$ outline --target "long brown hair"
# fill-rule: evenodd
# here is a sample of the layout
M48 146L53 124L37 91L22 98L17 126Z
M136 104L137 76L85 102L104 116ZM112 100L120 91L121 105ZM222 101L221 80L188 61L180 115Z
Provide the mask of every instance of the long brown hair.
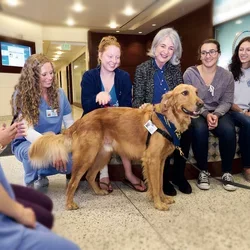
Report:
M53 65L47 57L42 54L33 54L27 59L23 68L22 67L21 75L18 82L15 86L15 89L13 94L11 103L12 107L12 112L13 116L17 114L22 114L22 116L29 124L34 125L38 124L39 114L39 107L41 100L41 96L40 77L41 67L46 63L51 63L54 72ZM54 75L54 78L51 87L47 90L48 95L49 105L54 109L58 109L58 113L59 111L58 86Z

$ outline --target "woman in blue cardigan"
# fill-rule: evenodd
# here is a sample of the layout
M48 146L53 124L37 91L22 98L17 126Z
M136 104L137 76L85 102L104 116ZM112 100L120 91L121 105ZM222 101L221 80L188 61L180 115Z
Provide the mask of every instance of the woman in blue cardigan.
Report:
M99 66L96 68L85 72L82 78L81 87L81 101L83 109L83 115L99 108L103 108L108 106L113 107L132 107L132 83L128 73L118 68L120 64L121 48L115 37L111 36L107 36L103 37L98 47L98 56ZM125 180L128 185L137 191L143 192L146 191L146 187L142 180L138 179L132 172L131 162L125 157L121 156L125 171ZM100 181L99 183L101 188L112 192L112 186L111 186L107 167L106 165L100 173Z

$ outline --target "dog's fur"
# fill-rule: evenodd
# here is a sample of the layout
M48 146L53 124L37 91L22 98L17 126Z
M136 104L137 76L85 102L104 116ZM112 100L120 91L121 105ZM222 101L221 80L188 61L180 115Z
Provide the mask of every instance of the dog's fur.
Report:
M148 133L144 125L150 119L159 128L166 130L163 125L157 117L155 111L162 113L167 119L173 123L178 131L182 133L187 129L191 121L190 116L196 115L199 108L203 103L197 96L197 91L192 85L180 84L174 90L164 94L161 103L155 106L151 105L142 109L138 109L117 107L98 109L89 113L78 120L69 128L59 135L45 134L32 144L29 153L30 159L35 167L45 167L55 160L61 158L67 161L68 153L72 152L73 163L72 170L72 176L67 189L67 195L66 208L70 210L79 208L73 200L74 194L81 178L87 170L86 178L96 194L109 194L106 190L100 189L95 180L97 174L109 161L113 151L130 159L141 159L144 169L143 173L148 185L148 197L153 200L155 208L162 210L167 210L170 204L174 202L172 198L165 196L162 190L162 178L165 159L175 150L174 145L160 134L156 132L152 135L148 147L146 147L146 141Z

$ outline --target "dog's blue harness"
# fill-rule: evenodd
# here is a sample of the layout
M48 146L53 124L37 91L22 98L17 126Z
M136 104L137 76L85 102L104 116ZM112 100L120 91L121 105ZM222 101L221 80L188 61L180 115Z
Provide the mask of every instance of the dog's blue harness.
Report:
M166 120L165 116L160 113L156 112L155 112L157 116L160 120L162 124L163 124L167 131L167 132L159 128L157 128L156 132L160 133L160 134L174 144L175 147L179 147L180 145L180 140L181 136L180 132L177 131L175 125L169 121L167 120ZM151 133L148 132L148 134L146 142L146 147L148 147L151 136Z

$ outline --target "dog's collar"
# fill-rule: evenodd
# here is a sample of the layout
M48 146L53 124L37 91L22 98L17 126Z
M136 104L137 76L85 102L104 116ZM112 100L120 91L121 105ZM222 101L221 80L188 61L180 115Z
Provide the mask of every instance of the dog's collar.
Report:
M167 120L166 120L165 116L160 113L156 112L157 117L158 117L164 126L167 130L170 135L170 136L175 147L179 147L180 145L181 132L180 134L179 130L178 132L174 124ZM165 137L162 132L166 132L162 130L158 128L157 131L158 133L161 130L161 132L160 133ZM169 139L168 137L167 139Z

